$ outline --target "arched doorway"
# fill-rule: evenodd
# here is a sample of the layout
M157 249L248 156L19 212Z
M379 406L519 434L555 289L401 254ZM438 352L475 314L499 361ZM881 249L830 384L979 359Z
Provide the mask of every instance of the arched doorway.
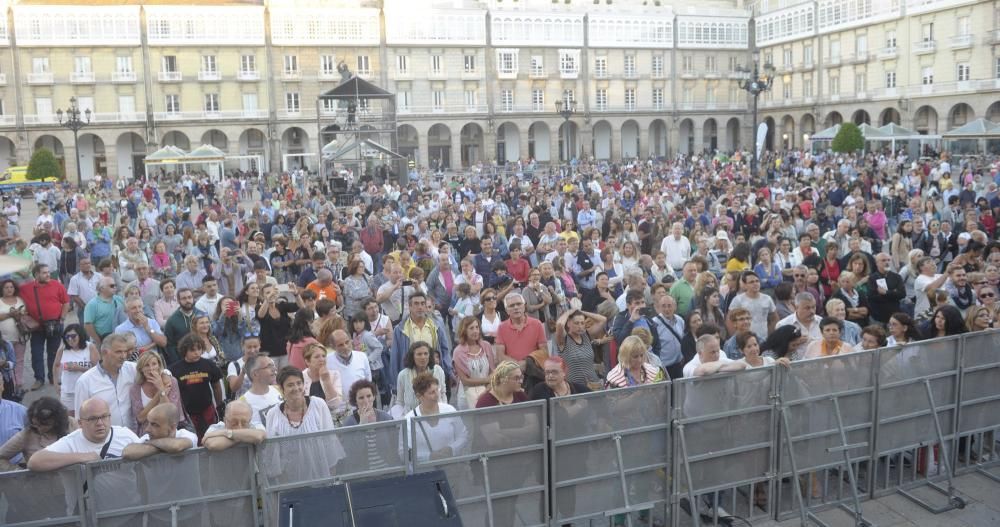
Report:
M601 160L610 160L612 149L612 129L610 123L603 120L596 123L593 128L593 141L592 150L595 158Z
M824 127L827 128L843 123L843 116L838 112L834 111L828 114L824 122Z
M550 150L551 140L551 131L545 122L536 122L530 125L528 133L528 138L529 156L539 162L547 162L551 161L551 154Z
M692 119L684 119L679 124L679 148L681 153L691 155L694 151L694 127Z
M664 121L660 119L656 119L651 122L649 130L649 141L650 155L654 157L662 157L667 155L668 149L668 134L667 127Z
M228 152L228 136L223 132L216 129L206 131L202 136L200 144L213 146L225 152Z
M853 113L852 118L852 122L857 125L866 124L871 124L871 120L870 116L867 111L863 110L858 110Z
M572 121L566 121L559 127L559 143L560 159L563 161L568 161L572 158L576 158L580 155L579 132L577 124Z
M811 114L806 114L801 118L799 128L802 135L802 143L803 147L809 147L809 140L816 132L816 126L815 117Z
M0 171L6 170L8 167L16 165L16 151L14 143L8 138L0 135Z
M1000 100L991 104L988 108L985 115L986 119L992 122L996 123L1000 122Z
M767 130L764 143L764 150L769 151L773 151L775 148L775 141L774 141L776 129L776 123L774 117L767 117L764 121L767 125ZM756 131L754 131L755 135L755 145L756 143Z
M794 148L796 143L796 134L794 118L790 115L786 115L782 118L781 137L781 149L788 150Z
M238 149L240 155L251 155L260 156L260 163L264 165L263 167L259 166L256 159L240 160L240 169L260 172L268 166L265 134L260 129L251 128L243 131L238 138Z
M703 125L702 149L710 154L714 153L718 146L718 129L716 120L713 118L708 118Z
M509 122L505 122L500 125L496 133L497 143L496 151L498 160L504 163L517 161L520 157L520 145L519 130L515 124Z
M975 114L971 106L966 103L959 103L954 105L949 112L948 123L949 130L962 126L975 119Z
M103 177L107 175L107 162L105 145L102 139L94 134L86 133L79 136L78 143L77 162L80 163L80 175L83 181L94 180L96 175L100 174Z
M901 125L901 117L898 111L894 108L889 107L883 110L880 115L879 120L880 126L884 126L892 123L897 125Z
M916 111L914 119L914 129L919 133L927 135L933 135L938 133L938 115L935 109L930 106L923 106Z
M728 120L726 126L726 143L725 148L730 152L734 152L740 148L740 119L733 117Z
M628 120L622 125L621 132L621 159L630 159L639 157L639 127L637 122L633 120Z
M415 127L404 123L397 128L398 153L412 160L417 160L419 149L419 135Z
M50 150L54 155L58 161L64 177L66 176L65 165L65 154L63 145L60 139L51 135L42 135L36 139L34 146L33 151L43 148Z
M144 160L146 153L146 147L145 142L141 136L134 132L126 132L118 137L115 144L115 152L117 169L118 173L115 177L136 178L143 174Z
M432 126L428 132L428 146L429 166L433 169L446 169L450 168L452 134L450 128L443 124L439 123Z
M191 149L190 140L184 132L176 131L171 131L166 133L161 141L161 146L169 146L167 145L178 147L188 153Z
M462 129L460 133L461 141L461 160L462 166L467 167L477 164L481 161L484 151L484 138L482 128L476 123L467 123Z
M307 168L306 155L304 155L308 152L309 136L301 127L290 127L283 133L281 138L282 166L282 170L294 170Z

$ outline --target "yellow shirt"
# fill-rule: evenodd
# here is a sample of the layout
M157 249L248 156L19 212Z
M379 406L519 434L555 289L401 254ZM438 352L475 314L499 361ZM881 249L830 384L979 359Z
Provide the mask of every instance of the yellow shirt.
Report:
M743 271L750 270L749 262L741 262L734 258L730 258L727 263L725 271L728 272L738 271L742 272Z
M436 325L432 322L430 318L426 318L422 326L418 326L414 324L411 318L407 318L404 324L403 332L410 338L410 343L421 341L429 343L433 349L438 350L437 339L437 330Z

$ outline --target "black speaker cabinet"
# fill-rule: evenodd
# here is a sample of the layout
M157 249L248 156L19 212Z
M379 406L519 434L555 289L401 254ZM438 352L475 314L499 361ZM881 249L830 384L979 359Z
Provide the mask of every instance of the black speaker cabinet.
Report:
M282 527L461 527L462 523L444 471L435 471L407 476L354 482L338 485L290 490L280 493L279 523Z

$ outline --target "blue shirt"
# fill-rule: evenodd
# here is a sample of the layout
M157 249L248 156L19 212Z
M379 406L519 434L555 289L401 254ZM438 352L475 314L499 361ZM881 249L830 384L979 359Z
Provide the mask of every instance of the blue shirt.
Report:
M5 443L24 428L27 417L27 409L22 404L7 400L0 400L0 443ZM8 460L14 464L20 463L23 459L22 453L16 455Z
M115 333L127 332L132 333L136 338L137 347L142 348L150 345L153 341L145 329L140 326L135 325L130 319L126 319L123 323L119 324L115 329ZM147 317L150 330L157 333L163 333L157 321Z

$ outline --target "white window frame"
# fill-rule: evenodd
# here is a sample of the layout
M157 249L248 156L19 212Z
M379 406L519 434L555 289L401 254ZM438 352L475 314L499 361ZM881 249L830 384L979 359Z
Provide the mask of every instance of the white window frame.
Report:
M165 104L164 108L166 113L173 114L180 113L180 96L177 94L166 94L164 97Z
M299 92L285 92L285 108L286 112L291 113L299 113L301 110L301 101Z
M207 113L218 113L221 111L220 108L219 93L204 93L204 101L203 110Z
M626 110L633 111L637 109L637 95L636 88L632 87L629 87L624 89L624 104Z
M543 89L536 88L532 90L531 97L532 111L536 112L540 112L545 110L545 98Z

